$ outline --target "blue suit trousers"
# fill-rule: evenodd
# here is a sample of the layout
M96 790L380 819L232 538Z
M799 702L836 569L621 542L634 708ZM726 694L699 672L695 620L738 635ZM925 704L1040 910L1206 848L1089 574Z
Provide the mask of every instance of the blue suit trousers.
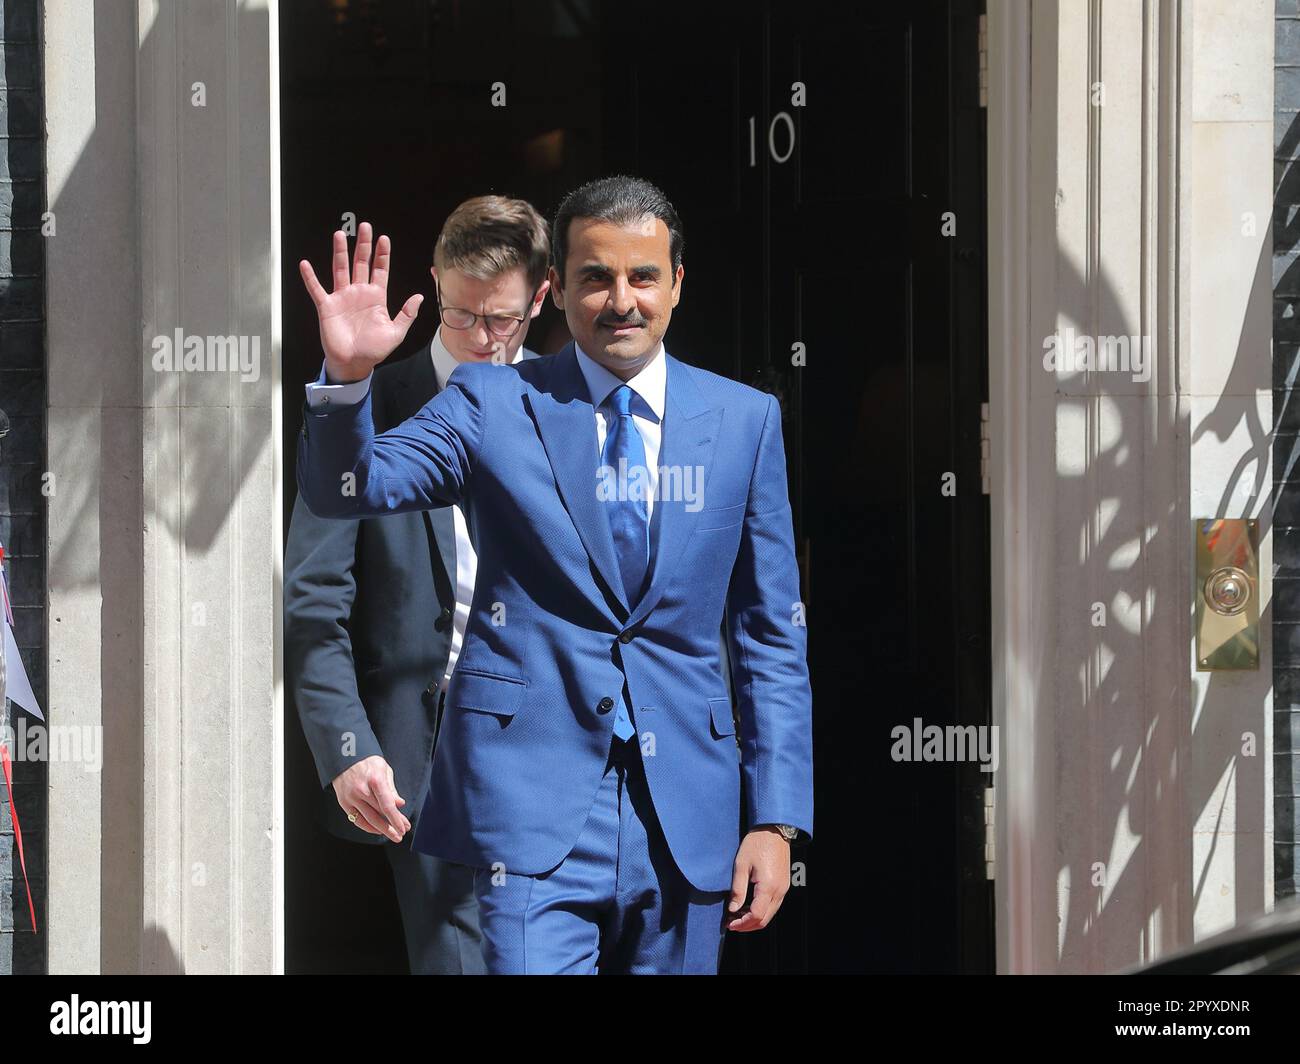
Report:
M501 867L476 869L474 877L484 958L490 974L717 974L725 935L722 918L729 891L698 891L684 878L670 854L648 791L640 748L635 738L625 741L615 738L592 808L573 850L554 868L540 875L515 874Z

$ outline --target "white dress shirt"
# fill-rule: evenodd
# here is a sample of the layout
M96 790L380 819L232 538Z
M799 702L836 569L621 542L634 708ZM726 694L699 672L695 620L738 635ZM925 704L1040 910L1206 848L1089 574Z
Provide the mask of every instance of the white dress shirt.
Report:
M624 382L609 370L586 354L575 341L574 345L579 366L585 379L595 412L597 435L597 461L603 451L609 414L601 405L613 390L625 382L633 390L631 413L644 445L648 478L647 519L652 517L658 479L659 457L662 439L662 425L666 402L666 364L661 340L650 362L628 381Z

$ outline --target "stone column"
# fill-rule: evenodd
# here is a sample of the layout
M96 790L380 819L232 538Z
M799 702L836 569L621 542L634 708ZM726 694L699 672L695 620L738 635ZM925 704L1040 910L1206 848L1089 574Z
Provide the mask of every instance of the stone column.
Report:
M183 4L141 0L136 4L49 4L44 15L50 201L58 229L48 240L50 452L57 490L50 500L50 721L103 726L104 769L97 777L73 765L50 764L50 972L274 972L282 969L280 566L281 562L277 54L275 4L192 0Z
M1263 0L1123 3L1000 0L989 7L990 267L995 720L1004 732L996 817L999 968L1004 971L1112 971L1176 949L1272 905L1271 669L1267 611L1259 672L1197 674L1193 657L1193 517L1269 517L1271 120L1273 27L1271 6ZM1110 338L1128 338L1130 360L1120 369L1047 367L1045 341L1054 335L1120 350ZM1271 544L1265 533L1260 558L1264 611L1269 601Z

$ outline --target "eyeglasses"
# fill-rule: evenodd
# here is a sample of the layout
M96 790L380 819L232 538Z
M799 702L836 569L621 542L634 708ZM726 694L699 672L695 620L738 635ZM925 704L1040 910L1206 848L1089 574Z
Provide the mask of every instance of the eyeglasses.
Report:
M479 317L483 317L488 331L499 338L505 339L514 335L527 318L518 316L497 314L484 316L462 308L446 307L441 304L440 287L435 278L435 290L440 310L440 320L449 328L457 330L468 330L474 326ZM529 303L530 307L537 294L535 289Z

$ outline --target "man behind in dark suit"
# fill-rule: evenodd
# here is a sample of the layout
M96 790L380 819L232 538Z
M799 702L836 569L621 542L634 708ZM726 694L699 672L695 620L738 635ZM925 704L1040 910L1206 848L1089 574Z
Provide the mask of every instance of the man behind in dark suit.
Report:
M462 643L474 581L476 559L460 507L358 520L329 520L314 516L298 498L292 517L286 555L284 638L287 676L322 785L321 814L333 835L384 846L392 868L412 974L484 973L472 870L411 849L411 820L423 806L445 690ZM481 361L514 362L534 355L523 347L530 322L540 311L548 287L549 241L546 223L527 201L487 195L463 202L446 221L435 248L433 273L441 321L428 348L374 374L373 410L380 431L405 421L441 390L458 363Z

